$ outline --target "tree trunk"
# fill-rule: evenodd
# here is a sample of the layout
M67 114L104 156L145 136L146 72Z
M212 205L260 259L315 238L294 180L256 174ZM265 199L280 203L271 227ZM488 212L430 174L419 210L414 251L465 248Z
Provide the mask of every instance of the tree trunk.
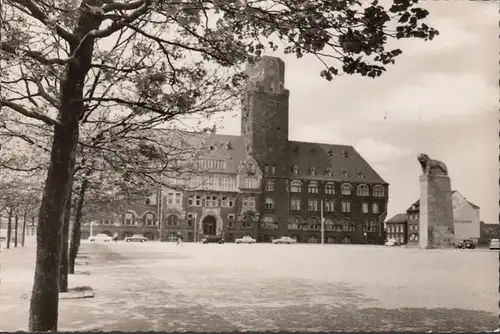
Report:
M25 211L23 216L23 220L22 235L22 247L26 246L25 245L26 228L27 211Z
M88 181L87 177L91 174L88 172L84 177L78 196L78 200L76 205L73 226L71 236L71 240L69 254L69 274L75 274L75 263L79 248L80 244L81 232L81 222L83 207L85 196L86 190L88 186Z
M80 5L81 10L73 34L75 42L70 43L70 53L73 59L70 63L66 64L60 79L59 107L57 120L59 124L55 125L52 143L50 161L39 213L37 233L37 243L36 266L30 304L29 321L29 332L52 331L57 331L58 319L60 258L62 231L62 221L66 203L70 194L75 167L75 158L79 132L79 119L84 115L83 92L85 84L85 79L90 68L93 55L94 41L92 37L84 39L91 30L98 29L102 22L102 16L93 14L85 9L88 5L98 6L102 5L102 1L94 0L83 0Z
M12 226L12 213L13 213L11 208L9 208L8 215L7 232L7 241L6 248L9 249L10 247L11 240Z
M15 230L14 239L14 244L15 248L17 248L18 242L18 227L19 217L17 213L17 211L14 218L15 219L14 230Z
M61 250L60 266L59 287L59 292L68 292L68 270L69 264L68 259L69 233L69 228L71 209L71 205L72 201L71 196L72 192L70 189L70 193L66 202L64 213L62 233Z

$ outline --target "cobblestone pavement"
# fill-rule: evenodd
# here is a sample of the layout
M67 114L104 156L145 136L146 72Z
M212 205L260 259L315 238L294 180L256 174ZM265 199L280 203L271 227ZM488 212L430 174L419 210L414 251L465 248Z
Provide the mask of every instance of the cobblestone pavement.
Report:
M108 245L82 245L82 252L88 253L88 265L80 264L79 270L92 273L85 278L94 289L95 299L60 300L60 330L129 331L334 331L490 331L498 327L497 305L498 255L494 253L389 249L377 247L295 245L291 246L255 245L215 245L185 244L181 248L169 243L129 244L120 243ZM27 320L27 307L18 307L10 313L21 315ZM23 329L11 325L3 330ZM83 275L72 275L71 280Z

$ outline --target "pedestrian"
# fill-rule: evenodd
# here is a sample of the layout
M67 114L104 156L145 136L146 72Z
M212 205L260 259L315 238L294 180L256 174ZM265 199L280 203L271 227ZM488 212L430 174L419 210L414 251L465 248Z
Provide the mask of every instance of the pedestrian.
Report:
M180 246L178 245L182 246L182 234L179 232L178 231L177 238L177 242L176 246Z
M117 241L119 237L117 232L115 232L113 238L112 238L114 243L117 243Z

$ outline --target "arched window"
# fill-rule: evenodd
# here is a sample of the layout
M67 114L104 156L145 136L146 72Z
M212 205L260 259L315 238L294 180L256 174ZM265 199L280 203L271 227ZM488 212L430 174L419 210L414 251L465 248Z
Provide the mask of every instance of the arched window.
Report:
M288 225L288 229L299 229L300 221L301 220L297 217L291 217Z
M145 221L145 225L149 226L156 225L155 222L155 216L151 213L146 213L144 221Z
M167 225L170 226L178 226L179 224L179 217L175 215L171 215L167 217Z
M309 229L314 230L320 230L321 228L321 223L319 218L317 217L311 217L309 221Z
M342 230L348 232L354 231L355 229L355 225L351 218L345 217L341 219Z
M328 230L333 231L334 229L334 223L332 219L327 218L326 220L325 218L324 226L325 230Z
M325 189L324 187L325 194L326 194L330 195L335 194L335 187L334 183L330 182L329 182L325 184Z
M132 225L134 224L135 216L132 212L128 212L126 213L125 214L124 225Z
M310 181L308 186L308 190L309 194L317 194L319 191L318 185L317 181Z
M380 185L378 185L373 188L373 196L378 197L384 197L385 194L384 187Z
M269 197L268 196L265 200L265 208L268 209L274 209L275 205L274 199Z
M372 219L369 219L365 221L364 230L366 232L377 232L377 230L378 230L376 221Z
M292 168L293 175L298 175L298 170L299 172L298 166L294 165Z
M365 184L360 184L362 185L358 185L357 190L357 195L360 196L369 196L369 187Z
M344 195L351 195L352 191L352 187L351 184L345 183L343 185L342 183L341 190L341 194Z
M329 167L327 167L325 172L326 176L331 177L332 177L332 169Z
M290 191L296 193L300 193L302 191L301 186L302 185L300 181L296 180L294 181L292 181L290 185Z

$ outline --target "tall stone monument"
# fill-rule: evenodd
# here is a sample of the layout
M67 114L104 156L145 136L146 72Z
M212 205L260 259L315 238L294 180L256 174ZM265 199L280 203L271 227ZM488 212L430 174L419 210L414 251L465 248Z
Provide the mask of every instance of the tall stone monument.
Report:
M419 246L422 248L447 248L454 247L454 228L452 198L451 184L446 165L440 161L431 159L427 154L421 153L418 158L423 173L420 177L420 212L419 235Z

